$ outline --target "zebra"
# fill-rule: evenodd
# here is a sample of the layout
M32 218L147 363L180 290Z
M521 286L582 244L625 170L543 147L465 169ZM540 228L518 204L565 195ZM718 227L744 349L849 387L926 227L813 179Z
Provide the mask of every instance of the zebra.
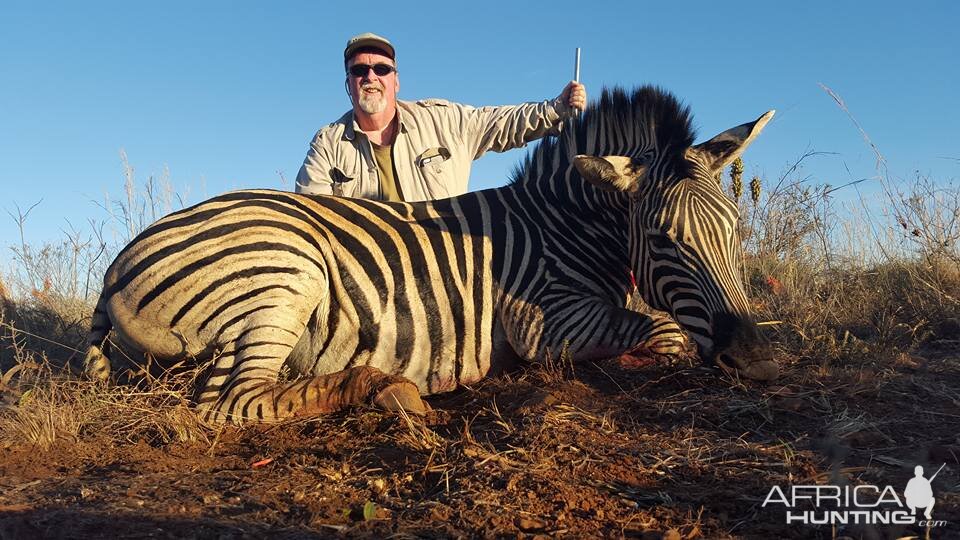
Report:
M747 147L773 115L773 111L694 147L691 110L663 88L644 86L631 91L608 89L556 138L545 140L517 167L508 185L430 202L393 203L265 190L232 191L168 215L143 231L120 252L105 274L104 287L93 314L84 372L96 379L110 379L110 343L164 365L183 362L205 367L193 400L202 419L217 423L272 422L360 405L425 414L429 407L420 396L455 390L519 360L534 361L564 349L574 363L625 354L680 354L691 336L704 358L739 376L763 380L775 378L778 370L769 346L753 321L742 281L736 205L723 194L714 177ZM626 309L635 287L648 305L671 316Z

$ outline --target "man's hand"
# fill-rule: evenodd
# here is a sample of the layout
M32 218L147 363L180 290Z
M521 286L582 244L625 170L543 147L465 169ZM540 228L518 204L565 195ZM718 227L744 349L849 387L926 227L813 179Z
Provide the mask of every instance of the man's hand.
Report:
M559 112L568 114L572 114L574 109L583 110L586 106L587 100L585 86L575 81L570 81L565 87L559 96L557 97L555 102L558 106Z

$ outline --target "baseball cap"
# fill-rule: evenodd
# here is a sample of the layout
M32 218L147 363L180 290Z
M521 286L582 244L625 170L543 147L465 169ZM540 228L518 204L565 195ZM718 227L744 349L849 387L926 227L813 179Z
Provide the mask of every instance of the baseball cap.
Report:
M364 47L373 47L383 50L391 59L396 60L395 51L394 47L387 39L375 34L367 32L353 36L348 41L344 51L344 60L347 61L357 49Z

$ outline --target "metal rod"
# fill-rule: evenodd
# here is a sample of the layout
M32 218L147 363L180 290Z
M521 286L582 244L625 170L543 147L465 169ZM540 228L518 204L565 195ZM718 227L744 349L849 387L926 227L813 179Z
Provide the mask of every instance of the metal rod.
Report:
M578 47L575 54L575 63L574 80L579 83L580 80L580 65L581 49Z
M928 482L932 482L935 477L939 474L945 466L945 462L938 470L938 471L931 476L928 481Z
M581 49L578 47L576 49L575 58L574 81L580 83L580 63ZM575 108L575 114L580 115L580 110Z

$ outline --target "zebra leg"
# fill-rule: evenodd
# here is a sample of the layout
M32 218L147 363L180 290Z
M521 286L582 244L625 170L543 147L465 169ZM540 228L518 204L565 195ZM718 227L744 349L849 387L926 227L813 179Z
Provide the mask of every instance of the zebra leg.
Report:
M248 421L273 422L300 416L311 416L338 411L351 406L362 405L372 405L385 410L394 411L402 410L423 416L430 408L421 398L417 386L407 379L386 374L378 369L370 366L360 366L329 374L280 384L274 379L250 378L239 384L231 384L232 372L226 384L230 389L219 395L209 408L201 405L201 415L204 420L217 423L229 421L240 423ZM219 391L209 386L204 389L201 399L208 399Z
M671 356L681 354L688 348L689 341L677 322L668 316L656 313L638 314L642 317L649 318L649 329L644 337L641 337L637 345L623 353L633 356L641 356L658 355Z
M215 360L197 400L198 409L203 419L214 423L255 421L272 422L296 416L307 416L337 411L350 406L369 404L388 410L403 410L423 415L429 408L421 399L416 385L403 377L389 375L373 367L361 366L329 374L285 382L278 382L279 370L301 336L277 325L262 323L270 317L258 317L260 324L251 323Z
M651 318L651 329L649 337L643 340L635 347L623 354L635 356L664 355L675 355L684 352L689 345L689 340L678 324L665 312L655 310L648 305L637 291L633 291L628 297L626 309Z
M676 356L681 354L688 350L689 341L680 329L678 324L668 317L657 313L647 313L643 316L651 317L653 326L650 337L645 341L619 355L612 360L621 368L630 370L648 367L659 363L657 358Z
M565 348L575 360L588 360L615 357L625 354L636 356L663 355L667 356L680 354L687 349L687 338L677 323L667 316L655 313L641 313L611 305L594 298L585 298L578 302L567 302L554 312L548 308L538 313L530 311L514 312L515 317L504 316L509 341L520 356L529 359L541 358L549 351L558 351ZM530 330L539 327L540 332Z
M403 410L421 415L429 411L429 406L421 400L418 388L414 383L400 376L389 375L374 367L368 366L358 366L352 368L287 384L275 386L268 397L273 406L276 415L274 419L279 420L293 416L309 416L337 411L352 406L369 404L386 410L395 411Z

